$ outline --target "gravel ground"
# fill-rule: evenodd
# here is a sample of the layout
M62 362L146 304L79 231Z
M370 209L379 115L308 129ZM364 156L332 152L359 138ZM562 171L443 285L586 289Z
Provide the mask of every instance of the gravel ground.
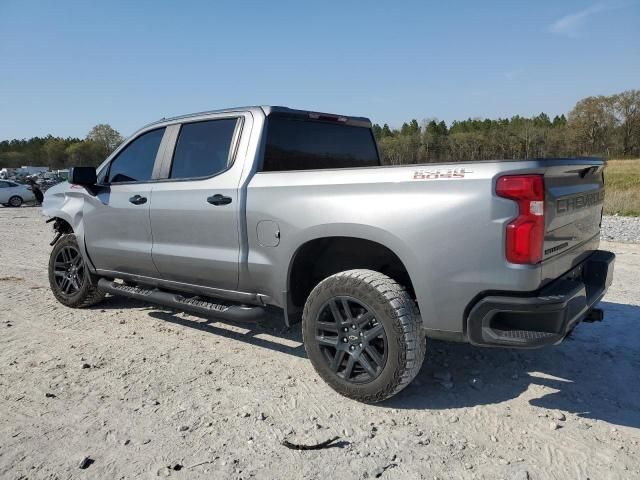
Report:
M617 242L640 243L640 217L605 216L604 215L602 224L601 237L602 240Z
M404 479L433 478L578 479L640 479L640 295L637 279L640 263L640 245L603 242L602 247L617 252L616 278L602 305L606 315L603 323L581 325L563 345L532 351L475 348L468 345L428 342L427 359L417 379L396 397L378 406L363 405L338 396L318 378L304 354L299 327L284 332L279 321L269 318L254 326L238 326L112 297L93 309L74 310L58 305L49 291L46 270L51 233L36 208L0 209L0 462L0 478L195 478ZM320 441L340 436L334 447L316 451L294 451L280 444L283 439L306 444Z

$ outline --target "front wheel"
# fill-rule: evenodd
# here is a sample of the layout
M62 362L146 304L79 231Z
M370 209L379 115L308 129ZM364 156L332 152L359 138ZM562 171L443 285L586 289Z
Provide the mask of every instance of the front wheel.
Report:
M80 308L88 307L98 303L104 298L105 293L97 288L92 281L90 273L81 254L75 235L69 234L63 236L54 246L50 256L49 267L49 281L51 290L58 301L67 307Z
M303 339L306 351L317 373L338 393L358 401L373 403L387 399L406 387L418 374L425 356L425 341L420 317L414 302L404 288L388 276L372 270L357 269L338 273L325 279L314 288L306 302L303 315Z

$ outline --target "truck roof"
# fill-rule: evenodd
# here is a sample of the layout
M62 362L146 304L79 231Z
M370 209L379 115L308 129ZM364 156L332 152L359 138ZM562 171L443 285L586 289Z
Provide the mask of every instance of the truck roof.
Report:
M196 117L210 114L221 113L227 113L241 111L254 111L258 110L263 112L267 116L274 114L282 114L294 116L301 116L308 117L312 116L325 117L334 117L347 119L347 124L367 127L371 128L371 121L365 117L341 115L307 110L294 109L282 106L274 106L265 105L261 106L250 106L221 109L198 112L160 119L145 126L146 127L159 123L187 119L191 117Z

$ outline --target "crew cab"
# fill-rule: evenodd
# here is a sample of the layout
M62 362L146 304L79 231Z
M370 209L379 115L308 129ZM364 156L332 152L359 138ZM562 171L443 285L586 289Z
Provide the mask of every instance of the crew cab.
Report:
M159 120L140 129L98 167L73 167L68 182L47 190L42 211L57 231L49 264L50 286L58 301L70 307L89 307L111 293L231 321L258 322L269 308L281 312L287 327L301 320L303 339L309 359L320 376L339 393L362 402L380 402L404 388L417 375L425 355L427 338L461 341L488 347L532 348L559 343L581 321L601 320L603 312L596 307L612 280L614 254L598 249L604 192L603 161L592 158L473 162L383 166L369 119L265 106L212 111Z

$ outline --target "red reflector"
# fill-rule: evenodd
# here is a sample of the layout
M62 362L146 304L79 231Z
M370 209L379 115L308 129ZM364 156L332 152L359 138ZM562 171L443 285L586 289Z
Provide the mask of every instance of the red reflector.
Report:
M507 225L506 230L505 252L507 260L512 263L523 264L535 264L541 261L543 256L544 231L545 227L544 214L544 181L542 175L514 175L500 177L496 184L496 194L501 197L516 201L519 209L519 215Z

